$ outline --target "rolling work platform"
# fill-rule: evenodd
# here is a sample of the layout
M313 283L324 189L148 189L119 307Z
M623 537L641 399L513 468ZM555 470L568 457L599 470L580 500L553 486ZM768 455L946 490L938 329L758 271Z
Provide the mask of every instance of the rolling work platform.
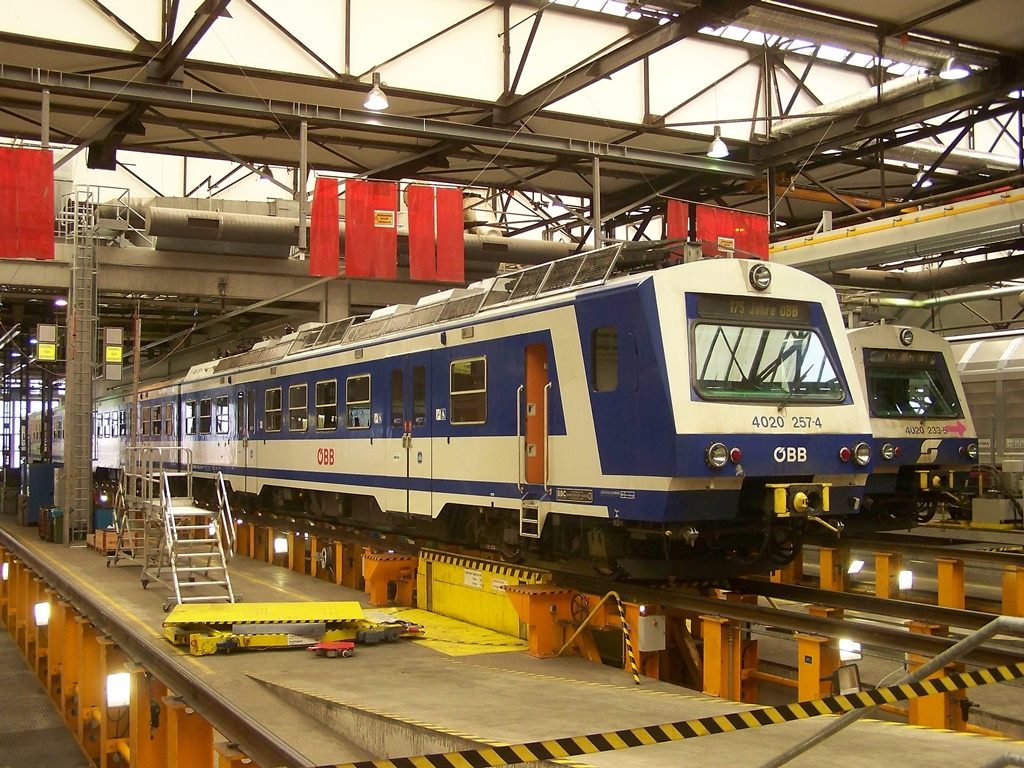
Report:
M426 638L415 643L385 643L369 647L342 662L295 650L193 657L180 651L163 637L164 616L160 596L139 588L133 569L108 568L94 552L41 542L34 531L3 523L0 530L5 559L33 572L60 592L61 602L80 607L82 620L121 654L131 657L145 695L140 715L148 726L151 701L163 708L155 739L166 738L169 719L177 719L174 734L198 715L233 742L258 765L321 766L347 764L384 756L413 756L468 748L493 755L495 745L559 739L600 732L605 742L617 746L650 744L573 758L573 765L657 768L686 764L758 767L820 729L830 717L805 717L785 722L766 719L763 709L721 700L646 678L637 686L628 672L570 657L542 660L523 653L523 641L494 633L480 643L462 639L451 620L423 618ZM832 764L856 767L898 763L908 768L950 764L952 754L959 766L981 766L1009 752L1024 753L1024 743L864 720L790 763L795 768ZM233 562L234 577L245 581L247 594L261 602L365 600L364 594L246 557ZM679 723L703 723L698 737L655 745L656 724ZM190 749L205 744L208 765L212 730L191 727ZM135 746L139 755L153 743L144 737ZM447 632L454 633L446 648L440 641ZM241 765L226 758L219 765Z
M225 483L221 474L217 475L218 510L209 510L195 505L193 497L192 451L186 448L169 447L165 448L130 448L125 466L123 482L125 504L118 527L118 542L111 562L116 564L123 555L136 559L140 538L143 587L155 581L174 592L165 602L165 610L184 603L235 603L235 597L228 570L228 561L234 549L234 530Z

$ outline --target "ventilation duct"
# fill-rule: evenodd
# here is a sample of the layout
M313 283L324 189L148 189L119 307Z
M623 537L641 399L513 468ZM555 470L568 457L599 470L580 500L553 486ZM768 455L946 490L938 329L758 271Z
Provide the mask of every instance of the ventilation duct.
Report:
M298 245L298 219L288 216L272 216L220 211L207 211L150 205L146 211L146 235L155 239L155 249L283 258L289 257L292 248ZM465 234L465 258L467 271L494 274L500 263L533 264L543 263L570 255L577 250L576 244L477 234ZM400 264L408 264L408 228L398 227L398 241ZM340 241L344 252L345 224L340 221ZM494 227L482 227L483 231L495 231Z
M915 294L958 288L963 286L997 282L1024 278L1024 255L1015 255L987 261L919 271L897 273L883 270L867 269L850 270L823 275L822 279L835 286L880 290L892 292L907 292Z

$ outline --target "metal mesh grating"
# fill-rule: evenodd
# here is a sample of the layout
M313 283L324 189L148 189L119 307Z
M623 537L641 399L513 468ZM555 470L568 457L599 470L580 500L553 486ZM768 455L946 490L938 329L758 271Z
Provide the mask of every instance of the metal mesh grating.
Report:
M346 334L344 338L344 342L353 342L375 338L383 334L392 317L380 317L382 318L370 319L358 324L353 325Z
M439 322L474 315L480 308L485 298L485 294L481 293L462 297L448 302L444 305L438 318Z
M533 298L543 283L545 278L552 265L546 264L536 267L532 267L512 275L517 280L509 292L508 302L516 301Z
M575 283L575 279L585 258L581 255L563 259L553 262L543 285L543 293L551 292L570 287Z

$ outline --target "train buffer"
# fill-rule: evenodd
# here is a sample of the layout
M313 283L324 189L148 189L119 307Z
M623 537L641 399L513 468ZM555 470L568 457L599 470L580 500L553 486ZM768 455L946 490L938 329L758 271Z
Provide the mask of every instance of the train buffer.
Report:
M341 602L309 602L213 604L187 603L174 607L163 624L165 638L177 646L186 646L191 655L200 656L246 649L277 649L300 648L314 649L318 646L348 643L371 644L396 641L402 638L422 636L421 625L399 620L377 620L366 618L358 601Z

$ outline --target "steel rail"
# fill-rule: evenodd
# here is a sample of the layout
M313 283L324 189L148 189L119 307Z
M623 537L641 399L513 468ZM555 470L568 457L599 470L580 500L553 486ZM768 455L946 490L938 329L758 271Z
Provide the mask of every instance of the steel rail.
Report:
M86 592L75 581L56 571L7 531L0 529L0 544L22 561L87 619L98 630L112 639L128 657L146 668L230 741L238 744L240 749L257 764L263 766L312 766L307 758L284 741L250 721L249 717L221 695L205 685L201 678L180 666L168 655L156 649L151 641L119 619L116 613Z
M702 596L675 593L661 589L618 583L558 571L555 575L558 585L574 588L589 594L604 594L614 588L625 601L643 604L651 604L778 628L793 632L851 639L873 649L935 657L946 651L957 642L956 638L946 638L913 633L909 631L831 618L824 618L794 613ZM1004 646L972 649L963 659L969 663L984 666L996 666L1024 661L1024 652Z
M832 591L803 586L779 584L765 580L745 579L730 579L729 584L736 591L746 594L757 594L765 597L801 603L832 606L846 610L889 617L893 617L972 630L979 629L994 619L997 615L980 611L958 609L904 600L889 599L856 593Z
M921 537L879 535L844 538L840 538L833 546L837 548L865 551L881 551L896 554L912 554L931 558L956 559L993 565L1024 567L1024 553L1000 552L969 548L958 544L943 545L939 543L921 543ZM820 542L814 541L810 545L821 547ZM932 542L943 540L929 537Z

